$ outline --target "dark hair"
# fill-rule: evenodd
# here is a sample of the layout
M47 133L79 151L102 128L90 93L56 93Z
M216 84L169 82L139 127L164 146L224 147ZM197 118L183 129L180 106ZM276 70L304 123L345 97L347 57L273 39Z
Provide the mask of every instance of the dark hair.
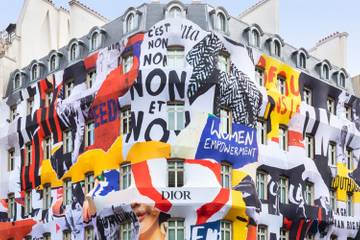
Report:
M158 221L159 225L163 223L164 222L166 222L170 217L171 219L171 215L163 212L160 212L158 219Z

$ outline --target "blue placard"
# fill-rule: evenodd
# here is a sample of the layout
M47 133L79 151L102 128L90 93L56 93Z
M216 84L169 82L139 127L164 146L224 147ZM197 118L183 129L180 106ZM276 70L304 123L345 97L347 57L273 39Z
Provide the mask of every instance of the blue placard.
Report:
M207 122L203 130L197 150L195 158L198 159L215 159L217 162L226 161L232 164L233 168L239 168L249 163L257 161L258 153L256 134L256 130L241 124L232 123L232 134L221 132L220 127L220 119L214 116L209 115Z
M191 240L219 240L220 238L220 221L215 221L217 222L209 222L204 224L198 225L192 225L191 228Z

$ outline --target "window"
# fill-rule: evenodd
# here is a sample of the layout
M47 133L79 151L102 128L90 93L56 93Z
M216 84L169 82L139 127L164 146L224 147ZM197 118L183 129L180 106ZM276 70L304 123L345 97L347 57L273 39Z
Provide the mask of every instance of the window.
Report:
M85 228L85 240L92 240L94 239L93 228L92 226L88 226L86 227Z
M261 171L258 171L256 175L256 186L257 192L259 199L267 200L267 174Z
M288 192L287 194L288 188L288 178L284 176L281 176L279 180L279 195L280 203L287 204L288 202Z
M287 151L288 149L288 131L286 127L284 126L280 126L279 129L279 144L280 148L284 151Z
M173 160L168 160L168 187L182 187L184 184L184 164L183 160L177 159L171 159Z
M86 147L90 146L94 144L94 133L95 125L94 121L91 121L87 123L85 129L86 132L85 137L85 145Z
M258 225L257 230L257 240L266 240L268 239L267 226L262 225Z
M129 72L131 69L133 65L133 56L130 54L124 57L123 58L123 72L124 74Z
M338 83L339 86L344 88L345 86L345 77L344 73L340 72L339 74L339 78Z
M69 129L63 132L63 153L71 153L73 150L73 148L72 133L70 129Z
M18 73L15 75L13 87L14 89L15 90L21 87L21 77L20 73Z
M347 211L348 216L351 217L353 216L353 197L352 193L347 193L346 205Z
M51 188L50 184L45 184L43 190L43 207L44 211L45 209L49 209L51 205Z
M349 148L346 148L345 153L347 163L346 161L346 163L348 170L353 170L353 150Z
M25 240L32 240L33 239L31 235L27 235L26 237L25 235Z
M25 194L25 215L27 216L31 214L32 210L32 196L31 191L26 191Z
M220 227L221 235L221 239L219 240L231 240L232 238L232 223L228 221L221 221Z
M174 47L169 47L167 50L167 66L170 68L176 69L177 68L183 68L185 63L184 59L185 59L184 51L184 47L180 46L172 46Z
M91 50L93 51L99 48L100 43L99 38L100 38L100 34L98 32L94 32L91 37Z
M306 153L308 158L314 159L315 147L314 137L308 134L306 134L305 139L305 147Z
M219 13L217 14L218 22L218 30L219 30L225 33L226 31L226 18L224 14L223 13Z
M15 158L15 150L16 149L12 148L8 150L8 170L9 172L14 170Z
M218 69L223 72L228 73L229 73L230 67L229 61L229 57L228 54L222 53L221 52L218 56Z
M220 124L221 132L231 134L232 132L232 115L230 110L226 108L222 107L220 109Z
M29 142L25 144L25 149L26 153L25 158L25 166L30 166L32 162L32 147L31 142Z
M280 230L280 239L278 240L289 240L289 233L286 229L282 228Z
M305 200L305 204L309 205L313 205L314 195L313 183L307 182L305 184L305 194L304 192Z
M345 110L346 118L350 121L352 121L352 106L349 105L345 105Z
M330 166L336 166L337 161L336 160L336 143L334 142L329 142L328 147L328 161Z
M87 194L93 189L94 185L94 175L91 171L91 173L87 173L85 176L85 194Z
M185 238L185 229L184 220L182 219L172 219L168 220L168 240L184 240Z
M120 239L123 240L131 240L131 224L128 222L121 224L120 227Z
M50 72L51 72L57 69L57 57L54 53L50 58L49 64L49 68Z
M44 138L43 143L43 159L49 159L51 158L52 142L52 137L50 136L48 136Z
M16 117L17 107L18 106L14 105L10 107L10 121L16 120L15 119Z
M314 234L310 233L309 232L306 236L305 240L314 240Z
M278 40L274 40L273 44L274 46L274 52L273 52L275 56L280 57L281 57L281 45L279 41Z
M15 198L13 193L10 193L8 196L8 218L10 218L10 219L14 218L16 213L15 210L16 205Z
M337 206L336 205L336 194L335 190L331 190L329 191L330 195L330 204L332 211L336 211Z
M125 163L127 164L122 164L120 167L120 187L121 189L125 189L129 187L130 187L131 183L131 164L129 163Z
M232 168L230 164L226 163L222 163L221 166L221 184L223 188L231 188L231 172Z
M77 43L73 43L70 48L70 61L75 61L78 57L78 47Z
M253 29L251 31L251 40L250 42L251 46L256 47L258 47L259 49L260 45L260 35L258 31L259 30Z
M126 106L121 109L120 118L121 116L121 134L125 135L126 134L130 133L131 127L131 110L130 105Z
M284 95L286 94L286 80L284 76L280 75L277 76L278 84L278 89L281 94Z
M312 105L312 90L310 88L304 87L303 92L303 99L306 104L311 105Z
M27 115L31 115L32 114L34 101L33 98L28 98L27 103Z
M267 143L267 128L265 120L261 119L258 119L257 124L257 139L258 143L264 144L263 145Z
M182 130L185 126L185 119L184 102L182 101L176 101L172 102L168 102L167 104L168 120L168 130Z
M87 87L88 89L92 88L93 85L96 79L96 69L94 69L88 72L86 81Z
M306 69L306 56L305 54L301 52L300 54L299 52L299 67L303 69Z
M68 205L72 203L72 184L71 179L65 179L63 183L63 197L64 201L63 201L65 205Z
M51 233L44 233L43 236L43 240L51 240Z
M45 107L49 107L52 103L52 95L53 95L52 91L48 91L47 93L46 91L45 102Z
M67 230L63 231L63 240L71 240L71 231L70 230Z
M172 7L169 11L169 17L171 18L175 18L182 17L182 11L179 7L176 6Z
M327 64L323 64L322 67L322 73L321 75L322 79L328 80L329 78L329 70L330 72L329 67Z
M330 240L337 240L338 239L336 235L331 235L330 238Z
M38 79L39 75L39 69L38 64L34 64L32 67L31 72L31 80L33 81L37 79Z
M336 115L335 102L334 98L330 97L328 97L327 100L327 111L332 114L335 115Z
M65 85L65 91L64 95L65 93L65 98L68 98L71 94L71 92L73 88L74 84L73 80L70 80L66 82Z
M132 13L130 13L126 19L126 32L128 33L134 31L136 27L135 24L135 15Z
M259 67L256 67L255 72L256 81L258 82L259 86L265 86L264 71L265 70Z

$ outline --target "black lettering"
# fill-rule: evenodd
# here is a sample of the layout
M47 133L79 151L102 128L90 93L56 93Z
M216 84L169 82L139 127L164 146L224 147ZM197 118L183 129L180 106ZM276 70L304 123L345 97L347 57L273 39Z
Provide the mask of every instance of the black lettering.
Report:
M179 79L179 78L176 71L174 70L173 70L169 72L169 96L171 101L172 101L176 100L175 93L175 86L180 98L182 98L183 99L185 95L185 85L186 77L186 73L184 70L181 74L181 79Z
M146 89L149 94L153 96L156 96L162 92L165 87L166 83L166 76L164 72L160 69L157 68L157 69L152 70L149 74L146 79ZM160 79L160 83L156 82L157 83L152 84L152 80L156 77L154 76L158 76ZM151 86L158 86L158 89L154 91L152 91Z
M132 133L134 136L134 141L137 141L139 137L143 120L144 114L141 110L140 112L139 110L137 118L135 118L135 113L133 112L131 112L131 123L130 134L127 134L126 141L127 143L129 140Z
M155 106L154 106L156 102L154 101L153 100L150 104L149 108L149 112L150 114L154 114Z
M150 123L146 129L145 134L145 141L149 141L156 140L163 142L167 142L169 138L169 134L170 134L168 130L167 129L167 125L165 121L165 120L158 118L156 119L155 119ZM163 134L161 138L162 139L153 139L150 137L150 133L152 128L154 125L158 125L162 128Z
M132 86L130 89L131 99L132 100L134 100L134 89L135 89L139 97L143 97L142 78L142 73L140 70L138 74L137 80Z

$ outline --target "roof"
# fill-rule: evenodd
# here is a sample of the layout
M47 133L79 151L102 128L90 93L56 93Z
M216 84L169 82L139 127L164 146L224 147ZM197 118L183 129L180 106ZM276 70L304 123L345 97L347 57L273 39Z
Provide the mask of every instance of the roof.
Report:
M98 12L86 5L82 3L78 0L70 0L69 3L70 7L72 5L76 5L91 13L104 21L107 22L110 20L108 19L104 16Z

